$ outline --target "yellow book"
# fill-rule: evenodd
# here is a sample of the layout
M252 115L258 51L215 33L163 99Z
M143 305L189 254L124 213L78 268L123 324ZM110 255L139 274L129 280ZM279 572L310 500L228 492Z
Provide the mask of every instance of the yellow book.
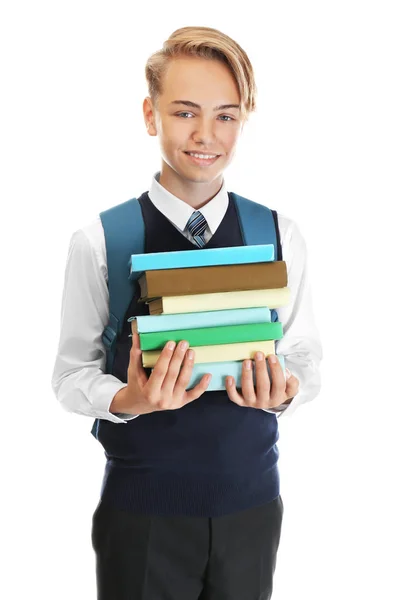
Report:
M260 290L250 290L216 293L187 295L175 296L167 296L153 300L148 302L150 314L169 314L210 311L241 308L247 308L267 306L271 309L280 307L289 304L290 298L290 291L288 287L276 288Z
M246 359L254 359L255 352L260 351L266 355L275 354L275 340L266 340L268 341L249 342L192 347L195 353L194 364L200 363L213 362L240 361ZM142 357L143 367L154 367L157 360L160 355L161 351L142 351Z

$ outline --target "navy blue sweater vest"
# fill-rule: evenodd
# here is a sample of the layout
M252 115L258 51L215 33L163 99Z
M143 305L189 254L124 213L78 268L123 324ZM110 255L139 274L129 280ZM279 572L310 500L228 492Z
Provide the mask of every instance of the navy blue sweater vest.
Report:
M240 407L229 399L226 391L209 391L180 409L140 415L126 423L115 423L103 419L99 420L98 440L103 446L107 460L101 491L102 500L118 508L148 515L174 515L208 517L222 516L263 504L275 499L279 493L278 450L276 444L279 438L277 418L274 414L258 409ZM176 229L151 202L145 192L139 199L145 224L145 252L154 252L195 249L193 244ZM125 316L123 329L117 343L113 375L126 384L131 342L129 316L149 314L147 304L138 304L139 287L137 283L134 294ZM230 196L227 211L219 227L205 247L209 248L244 245L234 203Z

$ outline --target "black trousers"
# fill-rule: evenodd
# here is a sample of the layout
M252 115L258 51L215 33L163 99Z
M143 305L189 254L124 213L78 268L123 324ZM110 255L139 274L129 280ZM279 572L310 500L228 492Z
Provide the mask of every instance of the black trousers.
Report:
M96 557L97 600L268 600L272 597L273 577L280 538L283 513L283 504L280 494L276 499L265 505L218 518L205 518L181 516L168 517L139 515L107 506L100 500L93 515L92 528L92 544Z

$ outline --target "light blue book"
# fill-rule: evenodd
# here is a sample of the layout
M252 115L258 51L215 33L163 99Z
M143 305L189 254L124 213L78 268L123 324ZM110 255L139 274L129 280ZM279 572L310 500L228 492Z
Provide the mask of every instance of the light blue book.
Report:
M136 319L138 333L149 333L173 330L203 328L217 326L226 326L242 324L247 324L271 322L271 310L267 307L257 307L255 308L229 309L225 310L185 313L137 316L128 318L129 322Z
M211 373L212 377L211 381L206 391L214 391L225 390L225 378L229 375L234 376L236 387L240 387L241 383L242 361L231 361L229 362L219 362L194 364L191 378L186 389L191 389L200 382L201 379L204 374ZM285 363L284 355L276 354L278 360L284 372L286 381ZM253 380L255 384L255 372L254 361L253 364ZM267 361L267 368L269 377L271 378L270 368Z
M255 245L217 248L213 249L199 249L183 251L177 251L153 253L147 253L131 255L131 267L130 274L151 270L208 266L241 264L265 262L270 262L274 261L274 244Z

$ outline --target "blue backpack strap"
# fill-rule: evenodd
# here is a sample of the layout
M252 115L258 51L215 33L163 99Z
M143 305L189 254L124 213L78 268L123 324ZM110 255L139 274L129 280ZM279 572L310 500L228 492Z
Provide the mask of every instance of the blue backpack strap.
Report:
M133 295L135 282L135 275L130 279L131 254L144 253L144 235L145 231L143 218L140 205L137 199L134 198L100 213L105 240L108 275L109 305L109 321L102 335L102 340L106 350L106 373L112 373L114 362L117 336L121 333L125 314ZM97 417L92 424L91 434L97 439L100 421Z
M282 253L279 230L276 211L270 209L266 206L257 203L232 192L231 194L236 206L240 228L245 245L274 244L274 260L282 260ZM271 309L271 320L274 322L278 321L278 315L275 309Z
M106 373L111 373L113 368L117 338L122 330L124 316L131 300L134 290L135 278L130 279L131 254L144 253L144 242L145 228L140 203L134 198L100 213L100 217L103 225L106 247L108 274L109 304L109 322L103 333L102 340L107 351L106 366Z

